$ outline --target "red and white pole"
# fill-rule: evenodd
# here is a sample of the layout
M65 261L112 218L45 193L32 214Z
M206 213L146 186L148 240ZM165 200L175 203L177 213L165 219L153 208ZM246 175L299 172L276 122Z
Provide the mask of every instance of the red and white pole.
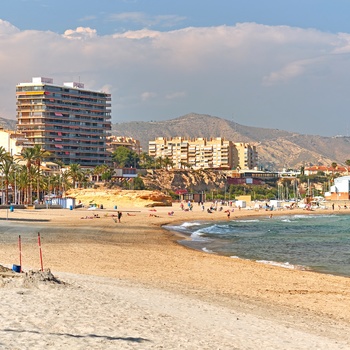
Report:
M22 272L22 257L21 242L21 235L19 235L18 246L19 244L19 258L20 272Z
M41 270L42 272L43 270L43 264L42 251L41 246L40 233L38 233L38 242L40 254Z

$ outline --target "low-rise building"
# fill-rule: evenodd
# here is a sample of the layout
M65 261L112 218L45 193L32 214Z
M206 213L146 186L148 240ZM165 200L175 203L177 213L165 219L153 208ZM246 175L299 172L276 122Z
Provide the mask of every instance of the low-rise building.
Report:
M28 140L25 136L25 135L19 132L8 130L7 130L0 128L0 147L3 147L11 156L15 156L20 154L23 148L29 147L33 147L33 143Z
M111 135L106 138L107 147L107 151L111 153L112 153L119 147L125 147L139 154L141 154L142 150L142 148L140 144L140 141L130 137L123 136L119 136Z
M338 174L347 175L350 173L350 167L338 165L336 167L328 166L315 166L305 167L304 170L304 174L308 176L312 175L316 175L322 173L326 175Z
M350 176L342 176L344 177L339 177L334 179L334 184L335 185L331 186L330 193L325 197L329 200L349 200L350 186Z

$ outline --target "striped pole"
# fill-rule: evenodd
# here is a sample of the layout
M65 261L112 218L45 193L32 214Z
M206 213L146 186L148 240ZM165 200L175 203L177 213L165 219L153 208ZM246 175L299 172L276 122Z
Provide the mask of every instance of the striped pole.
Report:
M38 241L40 256L41 267L41 271L43 271L43 262L42 253L41 244L40 233L38 233Z
M21 235L19 235L18 246L19 244L19 258L20 272L22 272L22 257L21 242Z

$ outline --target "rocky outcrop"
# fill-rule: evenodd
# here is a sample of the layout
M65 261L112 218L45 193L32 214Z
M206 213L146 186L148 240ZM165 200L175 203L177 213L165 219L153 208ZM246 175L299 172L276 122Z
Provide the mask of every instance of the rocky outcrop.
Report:
M147 174L142 177L142 179L147 188L155 190L162 190L176 192L177 190L186 189L190 192L195 192L208 191L225 188L226 182L226 175L223 171L207 170L170 170L161 169L157 170L148 170Z

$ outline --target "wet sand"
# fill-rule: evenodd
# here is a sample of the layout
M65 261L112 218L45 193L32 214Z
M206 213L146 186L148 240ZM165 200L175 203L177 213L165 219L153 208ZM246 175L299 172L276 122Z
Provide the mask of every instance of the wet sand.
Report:
M173 208L157 208L155 212L145 208L120 208L123 212L121 223L115 222L116 210L18 210L0 213L0 263L9 266L19 263L18 234L22 239L22 265L24 270L41 269L37 237L40 231L44 266L69 285L43 285L25 288L18 282L8 283L1 290L5 312L1 314L0 347L15 348L11 335L21 335L17 349L24 349L27 341L31 342L36 349L68 347L72 348L117 349L176 349L350 349L350 278L281 268L194 251L178 244L179 236L160 227L166 223L199 220L226 220L226 213L203 214L196 206L193 212L184 212L174 206ZM269 215L265 211L241 210L231 214L231 220L241 216ZM275 211L273 215L307 213L303 210ZM175 212L173 216L168 215L169 210ZM331 213L319 210L315 213Z

